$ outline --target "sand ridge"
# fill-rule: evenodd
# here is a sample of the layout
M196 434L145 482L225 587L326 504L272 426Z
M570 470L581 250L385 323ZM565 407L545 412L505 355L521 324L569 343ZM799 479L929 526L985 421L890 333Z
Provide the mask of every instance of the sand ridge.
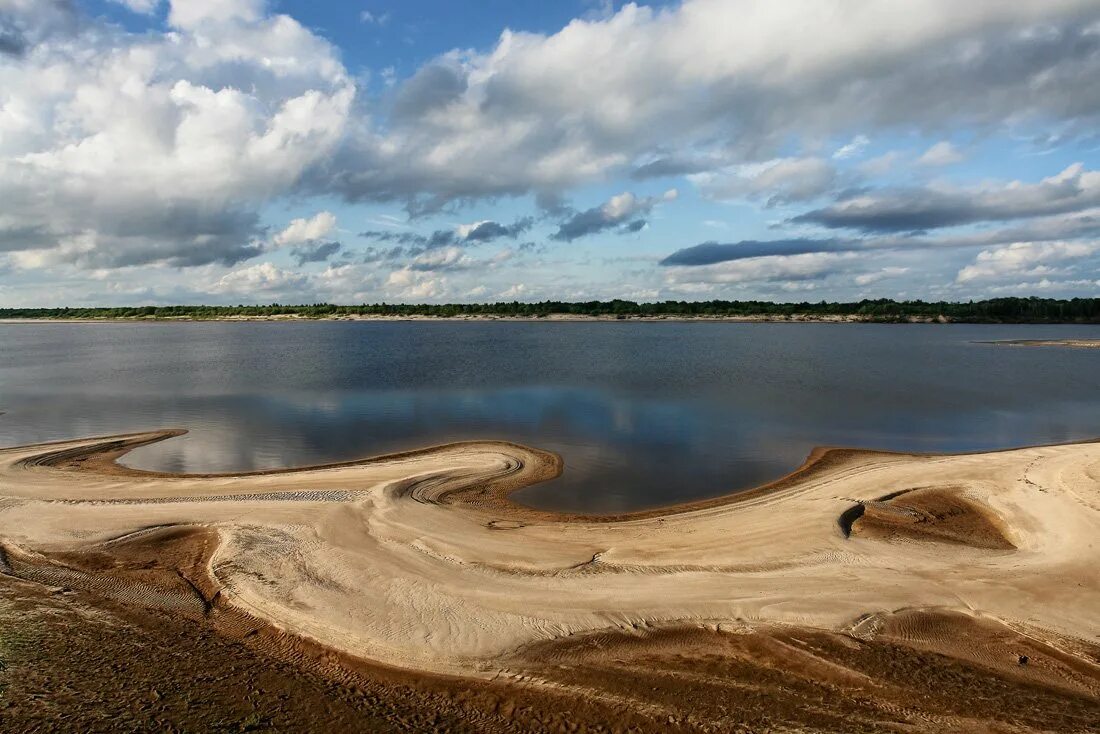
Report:
M233 475L173 476L126 469L113 461L135 446L179 434L153 432L0 449L0 570L43 568L44 560L97 552L134 534L193 525L215 535L200 579L191 580L206 605L213 599L341 653L399 668L488 677L509 673L532 646L596 634L684 627L717 630L757 625L783 625L873 636L891 625L868 623L908 609L932 609L1092 643L1100 638L1100 582L1095 571L1100 549L1100 443L1083 443L954 456L921 456L855 451L819 451L804 468L768 489L675 508L612 518L568 516L522 508L506 499L513 489L557 475L561 461L552 454L504 442L463 443L336 465ZM992 526L1003 542L959 543L977 528L985 538ZM840 518L855 505L868 508L846 533Z

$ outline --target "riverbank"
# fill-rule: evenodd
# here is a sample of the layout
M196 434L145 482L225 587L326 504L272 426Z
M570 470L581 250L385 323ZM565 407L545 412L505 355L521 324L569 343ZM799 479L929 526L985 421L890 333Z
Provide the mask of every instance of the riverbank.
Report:
M152 323L235 322L373 322L526 322L699 322L738 323L949 323L947 319L937 318L880 319L856 316L822 316L798 314L787 316L633 316L551 314L543 317L482 315L436 316L428 315L354 315L311 317L295 315L241 316L224 316L204 318L186 317L54 318L12 319L0 319L0 324L77 323Z
M320 659L373 680L393 676L502 685L518 697L573 696L611 707L585 710L597 721L617 709L643 728L727 729L755 716L806 728L865 729L885 715L917 732L1011 723L1025 729L1083 730L1100 701L1100 624L1094 541L1100 534L1100 443L1084 443L952 456L819 449L798 472L766 488L702 502L613 517L554 514L514 504L508 496L518 488L556 476L561 460L546 451L500 442L463 443L330 466L230 475L166 475L128 469L114 461L136 446L177 435L163 432L0 449L2 570L20 579L211 626L219 635L251 640L263 654L290 655L308 668ZM752 686L754 706L733 706L746 689Z
M566 301L471 303L372 304L242 305L231 306L193 305L54 308L0 308L0 319L186 319L190 320L235 319L428 319L509 320L680 320L685 319L749 321L842 321L896 323L1071 323L1075 324L1100 323L1100 299L1049 299L1008 297L975 302L869 299L853 302L811 302L731 301L722 300L637 302L624 300L570 302Z

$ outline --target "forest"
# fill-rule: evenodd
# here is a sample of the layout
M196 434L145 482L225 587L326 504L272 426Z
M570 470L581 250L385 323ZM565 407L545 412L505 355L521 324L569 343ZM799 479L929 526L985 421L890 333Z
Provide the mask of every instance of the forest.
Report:
M874 322L936 321L966 323L1100 323L1100 298L1049 299L1035 298L1001 298L963 302L898 301L883 299L848 302L815 302L781 303L762 301L665 301L642 303L625 300L570 302L563 301L426 304L386 304L339 305L324 303L301 305L190 305L126 307L0 308L0 319L33 319L212 320L232 318L276 318L328 319L346 317L418 317L451 318L474 317L539 318L566 316L617 318L717 318L728 317L774 319L841 319Z

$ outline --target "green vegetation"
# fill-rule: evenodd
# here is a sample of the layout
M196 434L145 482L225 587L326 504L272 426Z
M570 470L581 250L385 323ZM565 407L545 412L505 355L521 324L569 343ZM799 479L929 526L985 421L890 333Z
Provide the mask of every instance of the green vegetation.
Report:
M1100 298L1062 300L1033 298L1002 298L966 303L880 300L866 300L850 303L777 303L762 301L670 301L643 303L621 300L577 302L546 301L537 303L503 302L488 304L389 304L335 305L331 304L239 306L159 306L100 308L18 308L0 309L0 319L197 319L294 317L308 319L318 319L363 316L394 317L424 316L442 318L495 317L542 318L557 315L626 318L640 317L701 318L731 317L788 318L840 318L878 322L933 321L984 323L1100 323Z

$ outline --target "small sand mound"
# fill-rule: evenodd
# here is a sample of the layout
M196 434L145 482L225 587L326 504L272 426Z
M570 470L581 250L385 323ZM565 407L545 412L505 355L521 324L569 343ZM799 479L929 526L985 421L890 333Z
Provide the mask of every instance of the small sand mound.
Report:
M987 549L1014 550L1015 546L1006 535L1001 521L990 509L962 496L958 489L934 487L910 490L892 495L878 501L862 503L851 508L841 515L839 522L843 530L850 536L891 540L904 539L958 544Z

